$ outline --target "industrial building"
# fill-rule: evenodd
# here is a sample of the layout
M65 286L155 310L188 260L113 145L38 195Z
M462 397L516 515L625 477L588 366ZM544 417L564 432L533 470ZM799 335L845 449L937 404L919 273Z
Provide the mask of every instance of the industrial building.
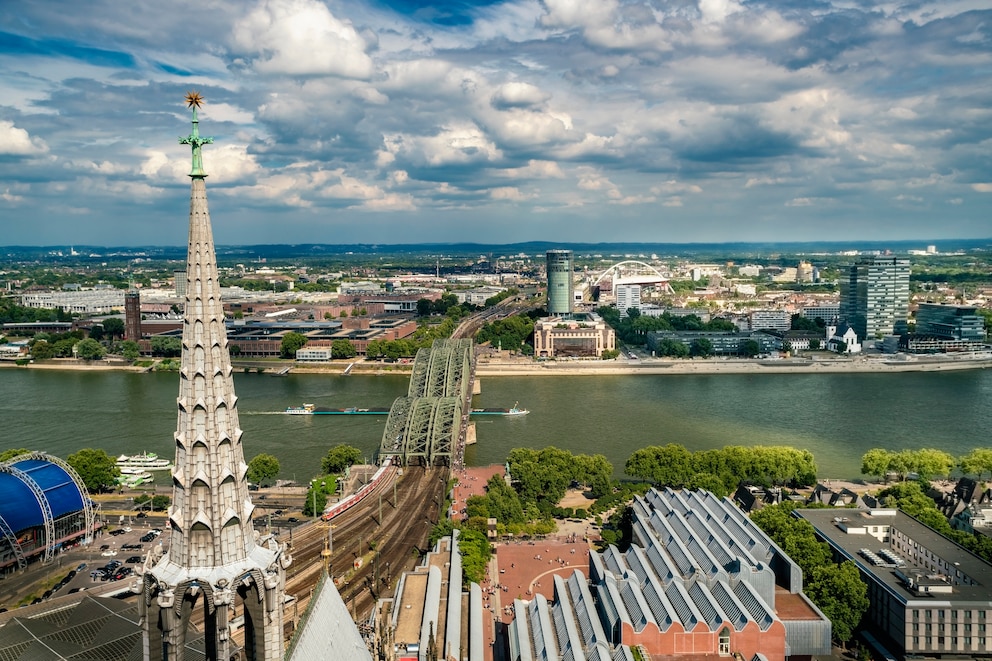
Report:
M802 592L802 573L798 566L740 511L730 499L720 499L706 491L665 491L653 490L633 504L634 543L625 554L612 545L603 554L590 550L589 581L577 570L568 578L554 576L555 598L549 602L542 594L529 601L516 600L513 607L515 616L508 630L511 661L553 658L632 659L631 648L664 658L703 659L719 656L774 661L831 653L831 623Z
M855 563L868 587L869 609L865 617L872 635L889 653L904 657L992 658L992 565L898 509L873 509L796 509L795 514L812 524L818 537L827 542L838 560L849 560Z

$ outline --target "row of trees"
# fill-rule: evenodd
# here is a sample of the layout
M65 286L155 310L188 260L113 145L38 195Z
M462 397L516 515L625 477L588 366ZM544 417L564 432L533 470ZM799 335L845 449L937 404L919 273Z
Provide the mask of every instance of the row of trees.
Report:
M979 479L987 472L992 474L992 448L977 448L957 459L948 453L940 450L928 448L909 450L893 451L881 448L872 448L862 456L862 474L878 477L885 477L893 474L904 480L911 474L915 474L922 480L930 480L939 476L948 476L953 469L957 467L966 475L975 474Z
M792 484L798 486L812 486L816 480L816 465L811 452L784 446L728 446L718 449L691 452L677 443L663 446L650 446L634 451L625 464L625 474L657 485L675 488L706 489L719 496L730 495L741 482L768 486Z
M633 308L627 311L627 316L622 319L620 310L609 306L604 306L597 309L600 316L615 330L618 340L631 345L645 345L648 332L655 331L733 331L738 329L734 323L726 319L716 318L704 323L697 315L673 316L667 313L660 316L646 316L641 314L639 310Z

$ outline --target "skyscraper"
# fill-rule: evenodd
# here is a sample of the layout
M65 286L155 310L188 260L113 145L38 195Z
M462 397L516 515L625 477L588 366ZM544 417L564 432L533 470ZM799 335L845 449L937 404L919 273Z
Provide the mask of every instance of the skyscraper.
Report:
M908 259L902 258L872 256L859 258L840 278L840 317L852 327L862 342L891 334L903 334L907 332L910 264Z
M547 307L549 316L567 316L572 313L573 295L573 254L571 250L549 250L546 254L546 265L548 286L547 291Z
M239 654L230 632L231 609L240 601L244 620L243 658L255 661L283 659L283 609L286 567L292 562L285 547L270 536L258 537L251 520L253 505L250 498L230 360L202 165L201 146L213 140L199 137L197 111L202 99L193 91L186 96L192 111L192 134L179 142L192 146L191 193L187 271L177 429L174 436L176 449L172 504L169 510L169 551L153 551L146 560L141 607L145 659L184 660L190 617L197 607L203 608L205 659L225 661Z

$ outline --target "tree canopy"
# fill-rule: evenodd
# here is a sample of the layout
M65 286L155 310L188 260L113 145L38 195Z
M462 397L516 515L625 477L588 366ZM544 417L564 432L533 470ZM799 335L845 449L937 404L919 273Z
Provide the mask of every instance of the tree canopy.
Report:
M30 450L22 448L17 448L13 449L10 449L0 452L0 462L4 462L9 460L17 456L31 452Z
M308 338L304 335L300 333L291 331L284 335L280 346L280 355L284 358L295 358L297 350L306 345Z
M112 489L116 486L116 480L121 474L115 459L111 457L103 449L84 448L75 453L69 455L65 461L77 472L90 492L99 492Z
M337 444L330 449L327 454L321 461L321 467L324 473L329 474L337 474L342 472L348 467L358 462L363 456L361 450L352 446L344 444Z
M510 451L507 461L514 486L523 504L533 503L542 511L550 511L562 498L572 482L587 486L594 495L601 495L609 491L613 470L612 466L604 455L588 455L576 454L550 446L539 450L527 448L515 448Z
M84 360L95 360L103 358L106 353L106 349L98 342L90 337L79 341L76 346L76 350L78 357Z
M357 351L354 345L350 340L344 339L332 340L331 357L335 359L351 358L357 356Z
M904 480L912 473L916 473L920 479L928 480L938 476L947 476L958 462L949 454L939 450L927 448L916 450L904 450L896 452L881 448L871 448L862 457L862 474L880 477L884 477L890 473L894 473Z
M265 485L278 475L280 468L280 464L277 458L271 454L261 453L252 458L248 465L248 469L247 476L249 481L261 485Z
M809 451L783 446L729 446L719 449L690 452L679 444L670 444L663 446L650 446L634 451L625 464L625 474L663 486L697 488L705 488L721 496L730 494L742 482L770 486L794 483L801 486L814 485L816 478L816 466L813 456Z

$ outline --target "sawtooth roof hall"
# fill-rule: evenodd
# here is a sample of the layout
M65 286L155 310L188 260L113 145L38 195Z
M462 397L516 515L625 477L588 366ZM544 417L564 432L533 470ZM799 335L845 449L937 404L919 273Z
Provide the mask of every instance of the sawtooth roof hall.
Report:
M516 600L510 632L510 659L524 661L552 658L632 659L631 648L638 647L652 656L705 659L734 654L747 660L776 661L831 654L831 623L802 592L802 570L731 502L706 491L665 491L654 490L634 501L633 544L625 554L611 546L605 553L590 552L589 582L578 570L568 578L555 577L555 596L550 602L540 593L532 601Z

